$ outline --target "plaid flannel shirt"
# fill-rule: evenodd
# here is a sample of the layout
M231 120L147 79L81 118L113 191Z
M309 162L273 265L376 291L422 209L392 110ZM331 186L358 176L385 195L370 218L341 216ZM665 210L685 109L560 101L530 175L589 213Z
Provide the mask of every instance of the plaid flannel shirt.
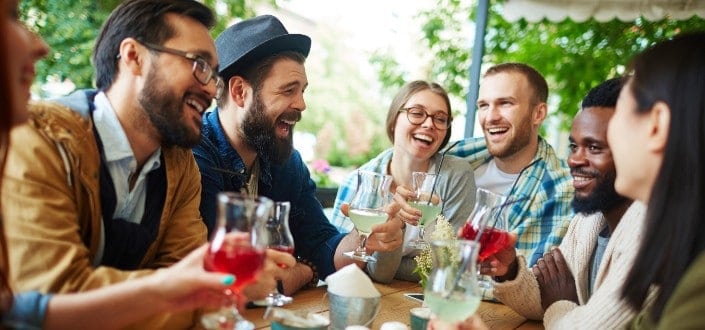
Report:
M557 158L553 149L543 138L539 137L538 149L531 163L523 169L508 194L508 201L528 198L522 202L510 205L508 220L511 231L517 234L518 238L516 246L517 254L525 256L529 267L533 266L544 253L549 251L551 247L559 245L568 228L569 222L574 215L571 205L574 193L570 171L565 162ZM466 139L459 143L450 153L468 160L474 170L492 158L487 149L485 139L481 137Z

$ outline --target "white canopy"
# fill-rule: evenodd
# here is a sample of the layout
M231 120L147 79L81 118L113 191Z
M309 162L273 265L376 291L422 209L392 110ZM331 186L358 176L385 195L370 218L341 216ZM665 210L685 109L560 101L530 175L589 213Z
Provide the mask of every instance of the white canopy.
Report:
M503 15L506 20L513 21L523 18L531 22L535 22L544 18L556 22L569 18L577 22L582 22L592 17L599 21L607 21L617 18L623 21L631 21L641 16L649 20L657 20L667 17L673 19L686 19L696 15L705 18L705 0L507 0L504 5Z

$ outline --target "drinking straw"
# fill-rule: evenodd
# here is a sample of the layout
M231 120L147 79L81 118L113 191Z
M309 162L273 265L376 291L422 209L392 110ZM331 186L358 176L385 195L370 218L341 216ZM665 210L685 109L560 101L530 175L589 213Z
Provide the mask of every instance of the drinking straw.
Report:
M453 148L459 143L462 141L460 139L452 144L442 152L438 167L436 170L436 174L437 174L432 185L432 189L430 195L427 205L431 205L432 197L435 191L435 189L442 165L447 152Z

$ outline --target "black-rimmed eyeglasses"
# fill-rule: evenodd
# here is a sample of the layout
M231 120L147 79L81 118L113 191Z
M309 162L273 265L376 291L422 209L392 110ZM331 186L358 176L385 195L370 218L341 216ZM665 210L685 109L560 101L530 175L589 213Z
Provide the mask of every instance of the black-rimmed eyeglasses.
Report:
M203 85L207 85L211 80L214 80L216 87L216 93L215 97L216 99L220 98L224 88L224 84L222 80L215 70L200 56L193 53L181 51L176 49L166 47L142 41L137 41L146 47L157 52L161 52L183 57L184 58L193 61L192 72L197 81Z
M446 130L450 127L452 119L448 115L441 113L437 113L433 115L429 115L426 110L420 107L407 107L399 110L399 112L406 112L407 118L410 123L416 125L421 125L428 117L432 117L432 122L435 128L441 130Z

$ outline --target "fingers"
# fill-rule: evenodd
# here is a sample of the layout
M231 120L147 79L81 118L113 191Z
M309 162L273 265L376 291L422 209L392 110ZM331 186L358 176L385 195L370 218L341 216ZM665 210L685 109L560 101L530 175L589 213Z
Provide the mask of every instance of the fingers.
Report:
M387 221L385 223L373 226L370 234L366 243L366 247L370 250L375 251L381 251L386 252L395 250L400 247L403 241L403 233L397 221Z
M349 204L345 203L343 203L340 209L342 214L347 217L349 216Z
M296 259L290 254L271 249L266 249L266 257L271 260L281 268L286 268L293 267L296 263Z
M571 274L572 277L572 275L570 270L559 248L554 248L551 252L557 271L560 274L566 274L564 275Z

